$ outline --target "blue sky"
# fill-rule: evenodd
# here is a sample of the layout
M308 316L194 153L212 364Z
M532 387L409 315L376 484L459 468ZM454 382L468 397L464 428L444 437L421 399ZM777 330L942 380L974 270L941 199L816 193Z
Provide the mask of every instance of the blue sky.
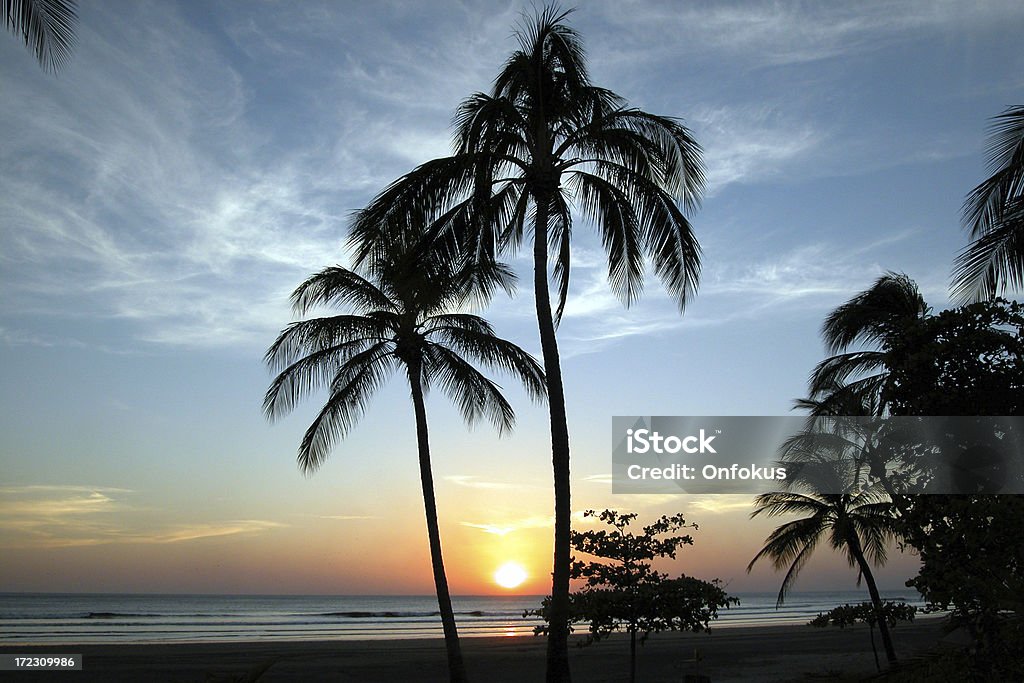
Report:
M0 566L0 590L232 590L274 592L430 591L407 391L396 381L378 396L365 419L316 476L304 479L294 465L295 448L315 405L271 427L261 418L260 403L269 379L260 357L290 316L286 296L307 274L331 263L345 263L346 219L390 180L449 149L449 119L462 97L486 88L515 43L511 32L525 6L496 3L110 2L83 5L75 55L58 77L46 75L11 35L0 41L0 355L0 548L18 559ZM614 506L655 514L684 510L703 526L686 571L723 577L737 590L774 589L779 579L768 570L748 576L742 570L770 526L745 524L746 501L617 497L610 495L610 417L617 414L784 414L823 352L817 330L825 313L890 269L909 273L935 309L945 308L951 259L966 242L958 220L961 199L985 174L983 151L988 118L1024 99L1023 6L1017 2L713 3L586 2L570 18L588 47L593 80L651 112L682 117L705 149L708 193L692 221L705 254L699 296L681 317L653 278L639 303L625 310L606 288L600 246L585 225L577 226L570 302L560 332L574 453L575 508ZM545 411L509 388L520 418L517 433L500 441L483 427L468 433L440 396L430 402L443 533L469 568L453 570L455 592L479 592L488 563L520 552L543 580L551 511ZM515 299L497 299L485 313L502 335L538 352L528 277ZM807 587L846 587L853 579L843 564L823 558L808 570ZM908 560L887 569L887 585L901 585ZM423 577L403 578L409 562L423 564Z

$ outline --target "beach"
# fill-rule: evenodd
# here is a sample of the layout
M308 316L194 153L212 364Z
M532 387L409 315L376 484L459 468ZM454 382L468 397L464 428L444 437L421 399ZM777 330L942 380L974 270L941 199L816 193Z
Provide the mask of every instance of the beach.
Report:
M4 672L5 680L146 682L239 681L265 667L259 682L324 680L381 683L401 681L446 681L447 673L443 640L436 638L393 641L319 641L210 643L29 646L0 648L0 654L83 654L82 672L34 672L22 674ZM700 673L718 682L824 680L838 673L871 675L875 670L867 629L862 626L844 629L803 626L723 627L706 634L661 634L652 636L638 652L638 681L682 681L687 673ZM502 683L544 680L545 642L542 638L519 636L461 639L467 668L472 680ZM619 636L587 647L570 647L570 661L575 680L590 682L627 681L629 672L628 639ZM925 618L895 628L894 641L901 658L930 649L942 638L942 618ZM695 649L701 661L694 662Z

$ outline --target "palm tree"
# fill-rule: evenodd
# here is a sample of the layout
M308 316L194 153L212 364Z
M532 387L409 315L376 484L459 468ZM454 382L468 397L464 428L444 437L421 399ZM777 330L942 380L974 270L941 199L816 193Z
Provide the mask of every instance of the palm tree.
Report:
M77 21L76 2L72 0L3 0L3 11L7 28L24 42L27 48L32 51L44 70L55 72L69 60L74 40L75 26Z
M886 351L893 341L911 324L927 316L930 310L913 280L904 274L888 272L876 280L871 287L855 296L829 314L822 326L822 337L831 356L819 363L812 373L809 384L810 400L799 405L811 409L812 415L839 415L860 414L862 406L873 406L879 416L886 411L882 394L887 376L885 369ZM849 350L856 344L866 344L870 348L854 351ZM852 407L858 408L857 414L848 412Z
M511 274L499 268L483 279L472 269L457 269L422 258L421 252L414 251L372 264L370 279L340 266L328 267L304 281L291 296L295 313L302 316L318 305L335 305L350 308L351 313L303 320L288 325L268 351L264 360L278 373L266 394L263 410L270 420L290 412L299 400L320 386L330 387L328 400L305 433L298 451L298 462L304 473L314 472L328 456L337 438L344 437L363 414L371 395L397 370L408 378L415 415L420 474L434 580L444 632L451 681L467 680L443 563L430 461L427 421L424 396L435 383L457 404L464 418L470 424L484 416L501 432L512 429L515 414L497 386L471 365L467 358L519 378L534 399L544 396L544 375L538 363L519 347L495 336L489 323L475 315L453 311L481 292L481 283L506 283Z
M963 222L974 241L958 255L955 261L952 286L954 297L962 302L993 298L1008 286L1020 289L1024 283L1024 106L1010 106L994 118L988 142L988 162L992 175L973 189L965 200L963 207Z
M789 490L762 494L757 497L752 518L762 514L772 517L788 514L803 514L802 518L782 524L769 535L764 546L749 563L747 571L751 571L759 559L769 558L776 570L788 569L776 600L780 606L818 544L826 537L831 549L844 552L850 565L859 569L858 584L863 577L877 614L882 616L882 601L871 570L871 565L881 566L886 560L886 543L895 538L892 504L880 486L876 485L864 488L860 487L859 464L845 458L805 464ZM879 626L886 655L891 665L897 659L885 618L879 618ZM842 493L822 493L822 491L842 491ZM804 492L794 491L791 487L801 488Z
M569 681L567 641L569 611L570 529L570 446L556 329L566 303L571 262L572 205L595 224L607 254L609 284L627 307L642 291L645 255L681 310L694 294L698 283L700 249L685 213L697 207L704 182L699 146L680 121L628 107L623 97L591 84L580 36L564 22L569 13L550 6L516 32L520 46L507 60L490 93L475 93L461 104L456 117L456 154L425 163L389 186L356 218L351 234L359 261L389 248L391 240L381 226L406 223L409 216L429 215L434 222L429 235L455 251L486 261L516 250L532 237L535 305L548 392L555 502L554 555L547 681ZM557 305L553 312L548 277L557 285Z

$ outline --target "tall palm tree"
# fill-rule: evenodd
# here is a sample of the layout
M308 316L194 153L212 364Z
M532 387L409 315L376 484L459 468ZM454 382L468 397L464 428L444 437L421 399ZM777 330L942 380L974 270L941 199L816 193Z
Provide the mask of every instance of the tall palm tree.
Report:
M886 351L893 340L905 330L906 326L927 316L930 310L913 280L904 274L888 272L877 279L872 285L832 311L823 323L821 333L827 348L832 355L818 364L812 373L809 384L810 400L801 404L815 415L849 415L850 407L874 406L880 415L886 410L882 395L887 375L885 368ZM850 351L855 344L868 345L866 349Z
M23 40L27 48L32 51L44 70L55 72L69 60L73 44L77 17L76 4L75 0L3 0L3 8L5 24L10 31Z
M591 84L580 37L565 21L568 14L550 5L516 32L520 46L507 60L490 93L475 93L462 103L456 117L456 153L425 163L386 188L355 220L351 236L360 260L387 249L392 240L380 228L406 222L407 217L426 214L435 219L430 235L451 248L485 261L516 250L532 238L535 305L548 392L555 499L554 555L547 681L569 681L567 652L570 554L570 446L556 329L565 305L569 284L573 206L595 224L607 254L609 284L626 306L633 302L642 291L645 255L681 309L695 295L700 269L700 249L685 213L697 207L704 182L699 146L682 122L629 107L623 97ZM549 290L549 275L558 287L554 311Z
M994 118L988 142L987 157L992 175L973 189L965 200L963 207L963 222L974 241L958 255L955 261L952 286L954 297L963 302L994 297L1008 287L1020 289L1024 284L1024 106L1010 106Z
M872 564L879 566L886 562L886 544L895 538L892 504L880 486L860 487L859 465L849 458L806 463L789 490L762 494L755 499L755 509L751 517L763 514L772 517L789 514L802 514L802 518L782 524L769 535L764 546L748 564L748 573L761 558L770 559L776 570L788 569L776 600L780 606L819 543L826 537L831 549L845 553L850 566L859 569L858 584L863 577L877 614L882 615L883 604L871 570ZM879 626L886 655L890 665L897 660L886 620L880 617ZM842 491L842 493L824 493L820 491Z
M543 371L532 357L512 343L496 337L490 325L479 316L454 311L480 292L480 282L505 283L511 274L498 268L491 278L480 278L478 273L421 258L421 252L412 251L376 263L369 269L370 279L340 266L328 267L304 281L291 296L295 314L304 315L319 304L350 308L350 313L295 321L282 332L266 354L265 361L278 372L265 396L264 411L271 420L286 414L307 394L323 385L329 388L328 400L305 433L298 451L298 463L306 474L315 471L327 457L337 439L345 436L363 414L371 394L398 370L408 379L414 408L420 473L434 580L444 632L451 682L467 680L443 563L431 467L427 420L424 396L435 383L455 402L468 424L485 417L501 432L512 429L515 414L498 387L470 364L469 359L520 378L531 397L539 400L545 392Z

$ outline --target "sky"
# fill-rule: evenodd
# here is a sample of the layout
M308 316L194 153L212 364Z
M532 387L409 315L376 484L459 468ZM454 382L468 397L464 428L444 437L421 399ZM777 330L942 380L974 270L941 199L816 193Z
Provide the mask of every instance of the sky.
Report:
M451 116L462 98L486 89L516 44L512 30L531 5L483 2L131 2L83 3L74 57L56 77L45 73L10 33L0 37L0 552L0 591L370 594L427 594L432 591L409 390L395 377L318 472L307 478L295 465L296 448L323 394L273 425L264 420L260 403L271 378L261 356L291 317L287 296L309 273L349 259L345 244L348 217L388 183L423 161L449 153ZM606 287L604 257L589 225L576 225L570 300L559 332L572 444L573 510L610 508L641 513L641 522L680 511L699 525L693 544L663 569L722 581L731 592L777 590L781 577L768 564L745 568L777 520L751 520L749 496L612 495L610 434L613 415L784 415L805 391L807 374L825 354L818 330L826 313L891 269L912 276L935 311L947 307L951 259L967 243L958 216L963 196L985 176L984 144L989 118L1024 99L1023 6L1020 2L924 2L809 3L585 2L570 16L588 51L592 79L645 110L682 118L703 147L708 182L702 207L691 218L704 254L699 293L682 316L653 278L638 303L626 310ZM484 424L468 431L442 394L427 400L440 521L450 586L455 594L499 594L492 572L507 560L521 563L530 575L518 593L548 592L553 508L546 410L499 377L518 415L515 433L501 439ZM501 335L540 355L528 276L514 298L496 298L483 313ZM856 577L844 559L821 549L796 586L807 590L854 589ZM896 590L915 572L915 559L894 552L878 583ZM529 263L522 255L511 266L527 276Z

